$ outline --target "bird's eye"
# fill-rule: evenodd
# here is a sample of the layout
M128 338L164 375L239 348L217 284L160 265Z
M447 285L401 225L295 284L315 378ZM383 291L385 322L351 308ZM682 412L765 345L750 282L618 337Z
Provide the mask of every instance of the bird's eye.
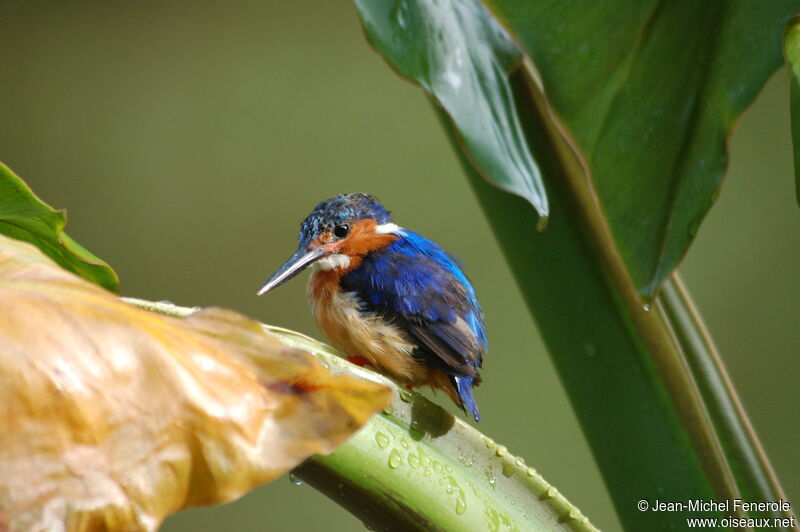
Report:
M350 230L350 226L347 224L338 224L334 229L334 235L339 238L344 238L349 234Z

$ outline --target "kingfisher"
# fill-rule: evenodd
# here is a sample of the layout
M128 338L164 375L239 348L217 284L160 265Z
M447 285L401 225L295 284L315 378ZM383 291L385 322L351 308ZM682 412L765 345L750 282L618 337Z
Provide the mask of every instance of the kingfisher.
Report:
M458 259L430 240L393 222L390 214L373 195L361 193L337 195L318 204L301 224L297 250L269 279L259 291L261 295L288 281L310 266L311 270L307 293L316 322L332 344L347 355L348 359L362 365L370 365L408 387L425 385L445 391L454 402L477 421L481 419L472 388L480 383L479 371L487 346L484 317L473 288Z

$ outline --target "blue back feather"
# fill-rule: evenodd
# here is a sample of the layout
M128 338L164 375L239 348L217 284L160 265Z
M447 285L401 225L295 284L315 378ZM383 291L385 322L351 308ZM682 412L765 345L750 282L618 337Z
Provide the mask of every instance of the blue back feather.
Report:
M451 383L461 405L477 420L481 419L471 387L479 380L477 368L481 367L483 355L487 349L487 340L482 312L473 289L458 260L435 243L412 231L404 230L401 237L384 250L368 254L359 267L341 278L342 289L356 292L368 311L379 313L407 331L412 337L417 339L420 350L419 357L428 365L449 374ZM467 324L468 332L456 321L460 317Z
M480 367L483 354L487 348L486 333L482 312L473 289L458 260L432 241L412 231L403 230L403 234L385 250L367 255L360 266L343 277L341 282L344 289L356 292L369 309L391 317L399 318L414 325L415 330L433 335L445 344L467 364L473 367ZM463 338L463 330L455 330L454 325L459 316L466 322L471 332L471 338Z
M483 316L474 289L464 273L458 260L432 241L412 231L403 230L404 234L384 251L368 255L360 266L342 279L343 288L356 291L369 306L398 314L405 318L431 322L434 332L438 334L437 326L454 322L459 315L466 321L482 351L487 350L487 341Z

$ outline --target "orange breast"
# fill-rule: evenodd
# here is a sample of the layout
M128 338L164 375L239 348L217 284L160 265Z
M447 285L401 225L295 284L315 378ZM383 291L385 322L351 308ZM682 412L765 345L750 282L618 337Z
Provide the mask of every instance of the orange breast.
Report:
M397 239L396 235L375 233L376 222L372 220L361 220L353 225L350 235L334 251L346 255L351 259L346 268L327 270L313 268L307 291L315 320L332 345L349 356L365 357L377 369L402 383L417 386L426 384L443 390L458 404L457 400L447 375L438 370L425 367L416 361L412 355L416 346L404 331L376 314L364 310L356 294L342 291L339 283L341 276L358 267L366 254L385 248Z
M428 370L414 359L412 355L415 345L402 330L373 313L362 310L356 294L342 291L339 286L339 275L334 271L323 271L315 270L309 280L308 295L316 322L332 344L349 356L361 356L367 358L373 365L401 382L411 384L424 384L427 380Z

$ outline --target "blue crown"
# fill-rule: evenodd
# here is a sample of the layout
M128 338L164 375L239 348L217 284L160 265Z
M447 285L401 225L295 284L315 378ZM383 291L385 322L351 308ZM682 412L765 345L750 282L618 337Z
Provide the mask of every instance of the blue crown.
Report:
M350 223L362 219L374 219L379 225L391 221L390 213L379 202L374 196L363 193L354 193L352 194L341 194L319 203L302 223L300 227L299 243L310 242L324 230L331 231L335 226L345 223Z

